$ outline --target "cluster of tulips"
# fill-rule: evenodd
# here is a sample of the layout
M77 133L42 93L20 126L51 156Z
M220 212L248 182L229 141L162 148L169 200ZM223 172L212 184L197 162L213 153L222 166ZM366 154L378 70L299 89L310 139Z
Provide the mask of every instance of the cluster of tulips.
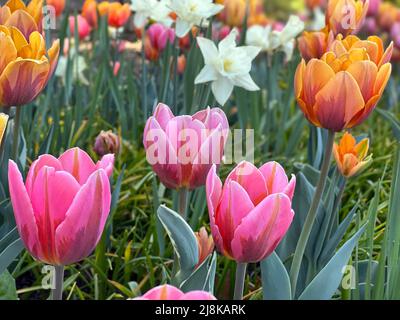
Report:
M260 262L272 254L287 232L295 216L292 205L296 184L294 175L289 179L282 165L273 160L258 167L246 161L239 163L222 183L218 174L229 132L229 123L223 110L219 108L207 108L192 115L175 115L167 105L160 103L146 123L143 138L148 160L159 179L167 188L178 190L183 200L187 191L205 186L212 239L203 228L197 235L199 247L199 264L214 250L238 263L235 294L235 299L243 298L243 283L247 264ZM300 37L299 46L303 58L295 74L295 94L299 107L312 125L327 129L329 136L319 182L298 246L294 254L291 277L295 287L301 262L324 188L333 152L339 170L346 179L356 175L371 162L368 138L359 142L347 131L339 143L335 145L335 134L358 126L368 118L382 96L391 74L392 43L385 51L383 41L375 35L363 41L355 35L361 28L368 12L368 1L344 0L330 0L327 5L325 29L315 32L306 32ZM118 152L119 142L108 132L103 132L96 142L97 153L104 157L96 164L86 152L78 148L68 150L58 157L44 154L31 164L25 182L16 163L16 156L9 163L8 175L11 200L19 232L27 250L35 259L54 266L62 274L63 267L80 261L90 255L99 241L109 214L111 202L111 191L109 179L113 172L114 158L108 151ZM271 28L259 1L251 1L247 11L245 1L170 0L166 5L163 1L138 1L132 3L135 24L139 29L150 21L155 21L146 31L145 49L147 57L154 61L167 44L190 37L195 37L205 60L205 65L195 83L211 83L213 93L220 104L224 106L236 85L251 91L259 89L250 76L251 62L263 50L256 43L274 40L273 50L280 48L285 51L287 42L294 46L294 39L304 28L300 21L291 20L286 26ZM58 40L47 50L41 26L41 12L42 0L33 0L27 7L21 0L10 0L0 11L0 105L9 111L14 107L14 146L18 153L18 110L35 99L45 87L54 70L58 59L59 45ZM77 21L84 37L98 24L98 16L106 15L110 26L119 28L125 25L132 12L128 5L87 0L78 19L72 18L71 23ZM218 47L193 27L201 27L203 22L215 15L230 27L241 27L247 13L250 26L264 26L262 32L266 37L257 38L259 29L248 32L260 41L248 42L248 46L237 47L236 42L239 32L235 29L226 33ZM210 293L201 291L185 293L169 284L151 290L139 299L216 299ZM348 28L343 27L343 5L352 6L355 13L355 23ZM0 115L0 142L11 113ZM63 10L65 1L47 0L47 4L55 6L58 16ZM62 291L58 286L53 293L54 298L61 298ZM185 218L185 204L180 212Z

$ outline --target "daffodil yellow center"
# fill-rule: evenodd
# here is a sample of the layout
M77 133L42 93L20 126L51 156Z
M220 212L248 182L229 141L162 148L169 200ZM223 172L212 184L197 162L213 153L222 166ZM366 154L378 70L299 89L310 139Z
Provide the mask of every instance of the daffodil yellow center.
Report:
M233 61L228 59L225 59L223 64L224 68L225 73L226 72L228 72L232 71Z

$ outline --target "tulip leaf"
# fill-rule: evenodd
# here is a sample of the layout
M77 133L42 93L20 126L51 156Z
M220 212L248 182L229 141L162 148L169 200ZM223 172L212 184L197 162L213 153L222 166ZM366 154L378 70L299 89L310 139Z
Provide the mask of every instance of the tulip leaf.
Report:
M388 111L381 109L378 108L377 111L383 118L389 121L392 126L394 137L395 135L396 139L400 141L400 122L394 114Z
M263 293L264 300L291 300L291 290L290 279L286 269L278 255L274 251L270 256L261 262L262 281Z
M211 292L209 293L214 294L214 286L217 257L216 253L209 256L181 285L181 289L185 292L196 290L201 290Z
M4 272L6 269L18 255L22 250L24 247L23 243L21 239L18 239L14 241L9 245L2 251L0 253L0 274Z
M0 300L16 300L18 299L17 294L15 280L10 273L7 270L1 274L0 275Z
M357 244L360 237L365 230L366 226L365 224L356 234L341 247L335 255L310 283L300 296L298 300L330 300L339 286L343 276L342 270L347 264L354 248Z
M180 269L176 277L182 280L186 279L193 271L198 261L198 247L197 240L193 231L183 218L177 213L163 205L158 208L158 216L166 231L172 243L178 259L180 268Z

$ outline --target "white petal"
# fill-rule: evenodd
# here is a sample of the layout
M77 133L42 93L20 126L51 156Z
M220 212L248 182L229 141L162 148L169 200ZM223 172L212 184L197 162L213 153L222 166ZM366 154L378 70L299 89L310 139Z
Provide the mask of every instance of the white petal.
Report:
M261 51L262 49L261 47L251 46L245 46L241 47L238 47L246 51L246 55L248 56L250 60L254 60L258 55Z
M249 91L256 91L261 90L253 80L250 75L251 74L245 74L247 75L237 76L234 79L234 85L241 87Z
M195 80L195 84L205 83L207 82L214 81L218 79L218 73L215 69L215 68L210 65L205 65L204 67L196 78Z
M225 105L233 91L234 86L232 82L228 79L223 77L219 77L217 80L212 83L212 91L217 101L221 106Z
M219 54L218 50L213 41L210 40L202 37L197 37L197 42L199 46L203 56L206 64L209 64L211 60L216 58Z
M229 51L236 47L236 39L238 35L238 33L237 29L233 29L227 37L226 37L219 43L218 48L221 55L225 55L225 54L229 53Z
M289 41L290 41L295 38L303 31L305 27L305 23L297 16L293 15L291 15L286 25L282 31L281 34L281 43L284 44Z
M290 61L292 59L295 46L295 40L291 40L293 41L288 42L284 45L282 46L281 50L285 53L286 59L286 61Z
M180 18L177 18L176 23L176 34L179 38L183 38L191 29L193 25L186 21Z
M147 22L147 18L144 14L137 12L134 16L134 23L135 27L139 28L143 27L146 23Z

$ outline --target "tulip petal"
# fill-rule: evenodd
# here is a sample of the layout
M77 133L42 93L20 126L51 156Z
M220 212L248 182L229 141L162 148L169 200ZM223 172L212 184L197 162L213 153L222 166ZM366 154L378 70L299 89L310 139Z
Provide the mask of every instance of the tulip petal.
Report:
M351 121L354 116L364 108L364 101L361 92L355 79L350 73L343 71L337 74L317 95L314 110L322 126L327 129L335 131L340 131Z
M0 52L2 53L0 56L0 75L1 75L3 71L10 62L16 59L17 55L17 51L13 42L11 38L5 34L1 32L0 33Z
M46 83L50 67L47 60L39 61L27 59L18 59L8 64L8 65L0 76L0 105L9 107L12 106L20 106L31 102L38 96L43 89Z
M90 156L84 151L78 148L73 148L68 150L59 157L59 160L62 165L64 170L70 173L75 178L77 182L81 185L85 184L89 176L96 170L96 166Z
M288 178L284 169L279 163L272 161L274 162L269 162L263 165L259 170L265 178L268 194L281 193L284 191L288 184Z
M154 116L157 121L162 129L165 131L167 126L168 122L174 118L174 116L171 110L167 105L161 103L157 105L157 107L154 112Z
M13 12L10 17L7 21L5 25L8 26L13 26L20 30L26 39L29 39L30 34L34 32L35 31L39 31L39 30L38 26L33 17L23 10L18 10L14 12Z
M377 77L378 71L377 66L373 62L365 60L366 61L358 61L351 64L347 70L354 78L357 82L363 96L364 101L368 101L375 93L373 83L374 85Z
M113 154L108 154L104 156L103 156L101 160L96 164L96 170L103 169L104 169L108 177L111 177L113 172L114 167L115 155Z
M241 225L236 229L232 243L232 253L236 261L249 263L254 262L258 262L264 259L272 253L285 235L291 224L295 215L291 207L291 200L284 194L275 194L269 196L265 199L251 212L243 219Z
M179 300L193 300L191 301L200 300L204 301L211 300L216 300L216 299L213 295L208 292L202 291L192 291L183 295L183 297Z
M64 221L57 227L55 237L57 252L60 259L64 265L75 263L88 256L93 250L97 244L101 236L110 210L111 200L111 194L109 180L104 170L100 169L92 174L88 179L86 184L80 189L66 214Z
M27 249L35 258L39 258L41 249L38 239L38 229L31 202L23 182L22 176L16 164L10 160L9 165L8 177L11 201L13 206L14 214L19 233Z
M180 300L184 295L184 293L180 290L170 285L163 285L154 288L150 290L145 294L140 298L142 298L150 300Z

